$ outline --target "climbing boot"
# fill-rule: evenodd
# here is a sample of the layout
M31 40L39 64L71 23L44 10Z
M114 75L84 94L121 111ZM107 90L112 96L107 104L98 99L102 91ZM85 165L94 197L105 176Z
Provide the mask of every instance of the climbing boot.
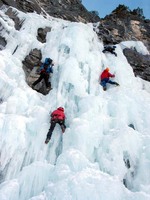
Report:
M105 87L103 87L103 90L106 91L108 89Z
M62 132L63 134L65 131L65 130L64 126L61 126Z
M45 143L46 145L50 140L50 138L46 138Z
M116 86L121 86L117 83L115 83Z

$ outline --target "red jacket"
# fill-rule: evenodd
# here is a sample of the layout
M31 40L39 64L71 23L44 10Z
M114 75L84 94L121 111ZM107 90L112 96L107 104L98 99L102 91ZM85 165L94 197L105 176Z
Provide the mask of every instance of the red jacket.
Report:
M51 117L52 117L51 120L59 119L60 120L65 120L65 118L64 109L61 107L58 108L58 109L52 112Z
M116 76L110 73L106 70L104 70L101 75L100 77L102 81L105 77L106 78L114 77Z

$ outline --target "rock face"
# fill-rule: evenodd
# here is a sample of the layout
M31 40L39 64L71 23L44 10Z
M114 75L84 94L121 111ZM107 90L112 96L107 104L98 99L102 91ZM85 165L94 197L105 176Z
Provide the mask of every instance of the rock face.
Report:
M9 16L9 18L10 18L14 21L15 25L15 29L18 30L20 30L22 24L22 20L21 22L20 20L17 16L17 12L14 12L12 8L11 7L9 8L8 9L5 14Z
M95 22L99 20L100 18L91 13L87 11L83 5L82 5L80 0L51 0L49 1L45 0L43 1L39 0L39 5L41 5L47 13L51 15L52 16L65 19L70 21L74 21L87 22Z
M29 1L25 0L26 1L22 0L24 1L20 0L0 0L0 7L5 5L6 6L11 6L20 10L24 12L37 12L39 15L41 12L41 8L36 1L36 0Z
M100 18L96 15L90 12L88 12L82 4L80 0L36 0L29 1L25 0L0 0L0 7L3 5L7 6L11 6L16 8L24 12L35 12L39 14L47 15L46 13L57 18L60 18L71 21L82 22L86 23L87 22L95 22L99 20Z
M45 43L46 41L46 37L47 33L51 31L51 28L49 27L47 27L43 29L41 28L38 29L38 34L37 38L41 43Z
M29 85L31 85L35 80L36 78L37 80L37 76L35 72L35 76L33 76L33 72L31 77L30 75L31 73L35 67L35 66L39 67L41 64L41 60L42 56L41 51L37 49L33 49L29 54L29 56L28 54L23 62L23 68L26 76L26 80Z
M136 76L138 76L143 79L147 81L150 81L150 56L148 55L142 55L135 50L131 49L126 49L128 48L124 49L124 51L123 51L125 56L126 56L128 61L133 68L133 70Z
M98 34L101 39L103 39L105 45L110 43L114 44L119 43L123 41L131 41L129 40L138 41L142 41L147 47L150 51L150 20L145 20L144 17L139 15L135 12L128 10L128 8L120 5L109 15L107 16L103 19L101 19L99 27L99 32Z
M41 51L37 49L33 49L29 54L29 56L28 54L23 62L23 69L25 73L26 77L26 81L30 87L32 85L34 81L36 81L39 77L40 76L38 72L39 68L40 67L42 63L41 62L42 56ZM44 81L41 82L35 86L35 90L45 95L50 91L50 87L49 89L46 89L46 87Z

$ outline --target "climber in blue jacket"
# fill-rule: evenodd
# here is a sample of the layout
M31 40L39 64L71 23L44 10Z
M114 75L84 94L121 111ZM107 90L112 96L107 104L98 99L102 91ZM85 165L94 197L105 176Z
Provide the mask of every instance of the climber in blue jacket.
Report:
M40 77L32 84L32 88L34 88L35 85L39 83L42 79L44 79L47 90L48 89L51 87L51 82L50 84L49 79L50 73L53 73L53 67L54 63L53 65L53 60L49 58L46 58L44 63L40 66Z

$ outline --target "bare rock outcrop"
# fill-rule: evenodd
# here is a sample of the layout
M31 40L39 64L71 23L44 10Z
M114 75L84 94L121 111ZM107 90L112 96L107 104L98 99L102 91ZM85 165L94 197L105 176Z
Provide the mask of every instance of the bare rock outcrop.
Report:
M123 41L131 41L129 40L138 41L142 41L147 47L150 51L150 20L147 20L142 16L135 12L129 10L126 6L120 5L109 15L105 17L106 18L100 20L99 30L98 34L99 38L103 40L104 44L115 44L119 43Z
M147 81L150 81L150 56L148 55L143 55L139 53L135 50L133 49L125 48L123 52L124 52L124 54L127 58L128 61L132 67L134 72L136 76L138 76L143 79Z
M35 12L38 14L43 14L45 17L48 13L51 16L58 18L60 18L71 21L80 22L85 22L83 23L92 22L96 22L100 20L100 19L98 16L91 12L88 12L84 6L82 4L80 0L35 0L30 1L24 0L25 1L19 0L0 0L0 7L3 6L11 6L20 10L24 12Z

